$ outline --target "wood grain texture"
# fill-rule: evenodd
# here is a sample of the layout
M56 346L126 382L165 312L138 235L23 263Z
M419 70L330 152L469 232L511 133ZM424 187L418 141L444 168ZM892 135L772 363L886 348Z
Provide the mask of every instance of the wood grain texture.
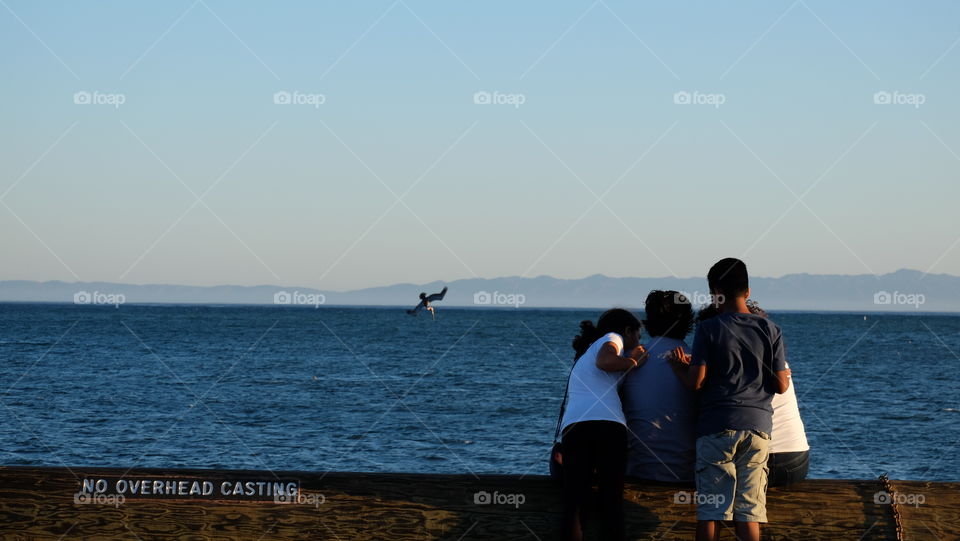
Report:
M905 503L897 505L904 531L904 541L949 540L960 540L960 483L942 483L907 481L892 481L891 486Z
M559 516L559 488L547 477L445 475L276 472L278 477L298 479L304 496L323 494L323 504L281 504L270 501L243 501L130 498L120 505L78 504L73 501L83 478L190 478L212 480L243 477L269 479L274 473L261 471L158 469L0 467L0 538L13 540L50 539L232 540L237 539L421 540L460 539L501 540L513 539L554 540ZM788 489L771 489L768 495L769 524L763 528L764 540L876 540L897 539L891 506L875 503L875 494L883 488L877 481L810 480ZM674 503L677 490L692 492L692 487L628 483L624 500L630 539L692 540L696 522L694 505ZM897 492L924 494L925 504L915 507L899 506L907 540L960 539L960 483L893 482ZM478 491L502 495L523 495L522 505L474 503ZM734 539L731 531L723 538Z

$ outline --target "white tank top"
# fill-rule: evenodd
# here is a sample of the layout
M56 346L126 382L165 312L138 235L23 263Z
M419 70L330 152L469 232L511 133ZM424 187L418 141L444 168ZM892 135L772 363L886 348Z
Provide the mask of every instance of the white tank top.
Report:
M794 383L791 379L790 385L784 394L775 394L772 401L773 413L773 426L769 453L800 452L810 450L805 434L804 426L800 416Z
M561 423L561 432L574 423L584 421L611 421L626 424L617 387L623 372L610 372L599 369L596 365L597 356L602 347L607 343L613 343L619 355L623 350L623 341L621 336L615 333L608 333L593 343L589 348L577 361L572 370L568 384L567 403Z

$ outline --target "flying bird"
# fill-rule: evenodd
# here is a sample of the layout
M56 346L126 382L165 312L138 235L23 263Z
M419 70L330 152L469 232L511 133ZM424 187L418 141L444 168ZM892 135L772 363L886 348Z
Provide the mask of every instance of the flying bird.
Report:
M443 299L448 289L445 285L441 292L429 295L422 291L419 296L420 302L416 307L406 312L411 315L418 315L421 309L427 309L435 320L435 310L429 303L443 300Z

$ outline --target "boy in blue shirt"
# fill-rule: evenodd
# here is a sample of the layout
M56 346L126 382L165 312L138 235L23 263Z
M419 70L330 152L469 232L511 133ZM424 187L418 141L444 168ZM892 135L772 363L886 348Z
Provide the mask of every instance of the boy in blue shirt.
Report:
M772 398L775 393L781 394L789 388L790 372L786 365L782 335L779 327L768 319L751 314L746 302L750 292L746 265L738 259L726 258L715 264L708 273L708 285L721 314L703 322L696 329L691 356L684 355L681 349L675 350L672 358L688 386L698 391L699 413L697 426L696 469L698 541L715 541L719 539L720 521L734 520L738 540L760 540L760 523L766 522L767 457L772 429Z

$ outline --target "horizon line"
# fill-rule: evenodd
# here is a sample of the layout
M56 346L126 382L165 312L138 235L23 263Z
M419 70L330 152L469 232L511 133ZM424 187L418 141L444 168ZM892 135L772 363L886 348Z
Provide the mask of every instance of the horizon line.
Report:
M0 284L11 282L24 282L40 284L54 283L73 284L91 284L98 283L138 287L155 286L209 288L225 287L246 288L271 287L310 289L345 294L369 289L394 287L407 285L414 286L424 286L436 283L446 284L471 280L502 280L506 279L527 280L546 278L561 281L577 281L595 277L614 279L673 279L677 280L706 279L706 275L682 277L678 276L612 276L601 273L596 273L576 278L560 278L547 274L542 274L535 276L524 276L516 275L487 278L483 277L470 277L447 280L436 279L421 283L401 282L337 290L319 288L311 286L296 286L265 283L252 285L226 284L201 285L178 283L167 283L153 282L135 283L98 280L76 280L72 281L62 280L0 279ZM789 276L805 275L810 276L854 277L872 276L877 278L906 271L913 272L926 276L946 276L956 278L960 276L947 273L928 273L920 270L903 267L883 274L859 273L846 274L797 272L774 276L751 276L751 279L782 279Z

